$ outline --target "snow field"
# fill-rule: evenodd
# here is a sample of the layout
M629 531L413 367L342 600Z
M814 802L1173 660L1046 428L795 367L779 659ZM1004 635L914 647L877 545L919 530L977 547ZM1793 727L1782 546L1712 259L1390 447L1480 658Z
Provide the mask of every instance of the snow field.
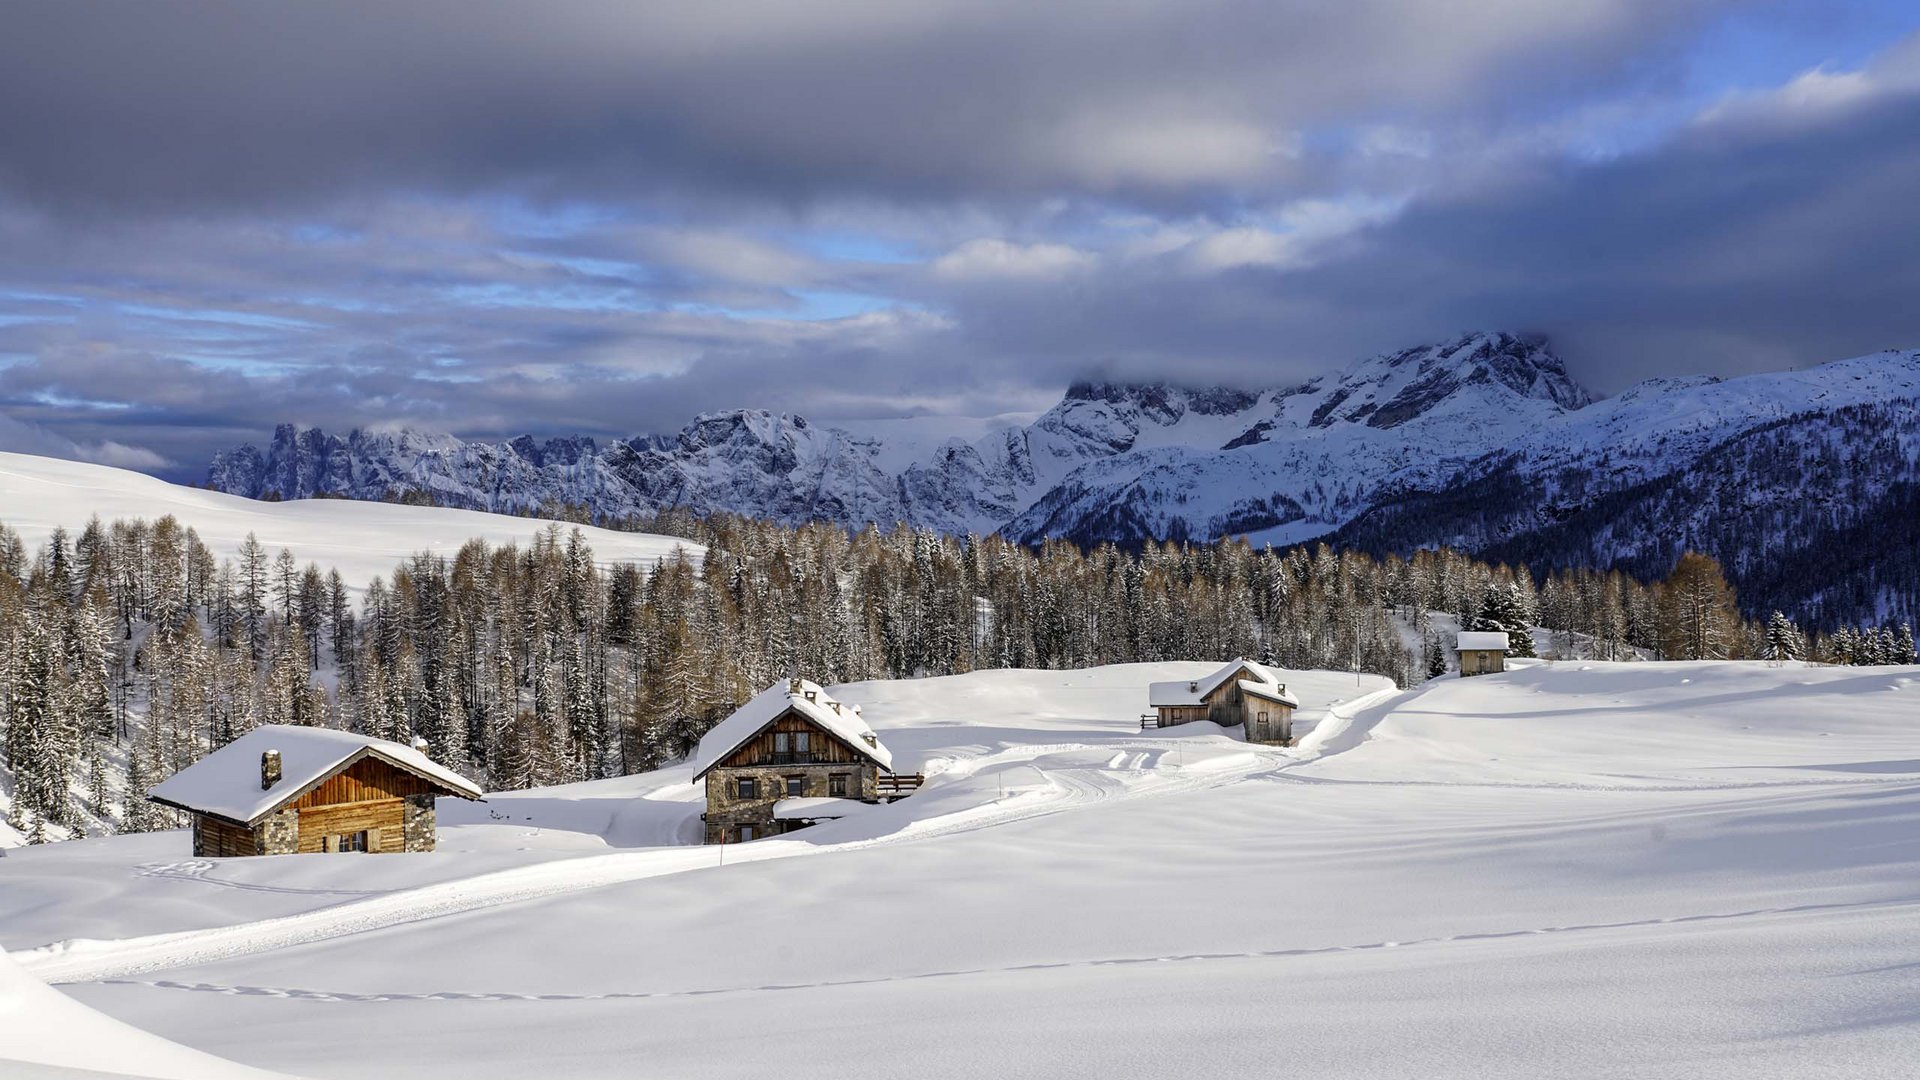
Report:
M56 845L0 861L0 933L30 969L63 978L73 997L159 1035L251 1064L314 1076L412 1076L453 1065L474 1076L735 1076L767 1069L826 1078L880 1061L899 1075L1334 1076L1905 1076L1920 1047L1920 742L1919 669L1818 669L1800 665L1558 663L1383 695L1343 673L1287 673L1315 727L1293 751L1251 747L1207 725L1138 732L1147 681L1204 675L1214 664L1131 665L1080 672L998 672L834 688L860 705L904 769L930 773L921 795L788 838L729 848L613 847L683 836L698 792L673 772L499 798L442 831L443 852L420 858L223 860L203 877L140 874L163 838ZM200 911L197 930L164 940L145 897ZM325 883L374 896L292 896L211 883L239 877L254 885ZM93 888L114 898L64 922L60 899ZM30 948L78 936L121 939L82 947Z

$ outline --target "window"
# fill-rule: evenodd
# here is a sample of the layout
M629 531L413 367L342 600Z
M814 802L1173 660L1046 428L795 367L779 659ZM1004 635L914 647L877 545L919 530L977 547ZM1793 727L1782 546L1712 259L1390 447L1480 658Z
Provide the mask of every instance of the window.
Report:
M795 761L808 762L812 761L810 749L810 735L806 732L797 732L793 734Z
M834 774L829 776L828 783L828 792L829 796L844 797L848 792L848 777L844 774Z
M740 842L746 842L756 839L756 827L752 825L739 825L736 830L736 840Z
M1261 711L1257 713L1257 719L1258 723L1264 726L1269 721L1269 714L1265 711Z
M340 852L366 852L368 847L368 833L364 830L338 835L333 849Z
M745 799L753 799L758 798L758 783L756 778L745 777L738 780L738 798Z
M785 794L789 797L805 796L806 792L806 776L787 776L785 780Z

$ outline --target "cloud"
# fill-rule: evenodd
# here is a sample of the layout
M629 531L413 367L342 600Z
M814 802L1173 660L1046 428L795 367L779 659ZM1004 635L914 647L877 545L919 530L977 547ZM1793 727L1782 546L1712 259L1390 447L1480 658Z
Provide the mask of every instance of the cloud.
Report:
M706 8L562 3L537 35L510 5L124 8L111 26L44 5L1 43L0 162L0 408L59 450L197 480L209 454L291 421L338 427L401 423L477 436L673 431L704 409L764 406L823 419L1032 413L1085 374L1273 387L1377 351L1481 326L1547 332L1599 390L1671 371L1733 374L1920 342L1910 255L1920 237L1920 50L1911 39L1851 67L1829 63L1700 100L1648 75L1700 15L1694 4L1487 1L1437 14L1433 5L1197 3L1015 5L840 2L832 11L769 3L756 21Z
M79 444L32 424L25 423L0 412L0 451L71 459L124 468L150 471L164 469L172 463L149 449L109 440L87 445Z
M1697 0L1471 0L1442 7L1413 0L1145 0L1118 6L1098 0L831 0L803 5L771 0L715 5L636 5L608 0L559 0L533 8L503 1L262 5L193 1L99 10L42 4L14 14L0 48L0 182L39 206L123 213L156 206L208 210L331 201L344 192L522 193L536 198L689 202L722 196L817 201L860 195L921 201L1091 192L1145 199L1216 197L1233 186L1284 175L1298 131L1382 110L1418 115L1493 104L1502 91L1574 88L1715 5Z

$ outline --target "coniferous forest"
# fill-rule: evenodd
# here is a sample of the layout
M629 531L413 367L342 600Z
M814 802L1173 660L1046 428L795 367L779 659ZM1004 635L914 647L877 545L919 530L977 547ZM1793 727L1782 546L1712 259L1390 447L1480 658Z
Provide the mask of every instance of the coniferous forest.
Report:
M419 554L376 581L355 582L249 539L233 551L213 551L179 520L92 522L76 536L58 532L36 551L0 524L0 748L12 785L8 822L35 840L176 826L172 813L144 801L149 786L258 724L326 725L399 740L425 738L433 757L497 790L644 772L687 755L709 727L756 690L796 671L825 683L950 674L988 667L1071 668L1112 663L1249 656L1285 667L1369 671L1408 685L1446 670L1448 642L1429 613L1463 613L1461 627L1509 631L1517 654L1605 659L1754 657L1852 663L1913 662L1910 628L1852 628L1810 639L1782 615L1749 624L1715 561L1689 552L1660 583L1573 569L1544 579L1440 549L1384 559L1322 547L1256 551L1243 543L1083 549L1059 542L1032 549L991 537L957 539L925 531L780 526L742 518L665 515L632 526L684 537L696 545L654 565L601 565L579 531L550 522L521 547L470 542L450 558Z

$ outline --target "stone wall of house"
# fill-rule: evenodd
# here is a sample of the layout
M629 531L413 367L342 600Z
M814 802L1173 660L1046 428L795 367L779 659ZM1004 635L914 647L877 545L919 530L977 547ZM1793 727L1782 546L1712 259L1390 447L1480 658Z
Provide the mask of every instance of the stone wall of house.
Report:
M296 809L290 807L269 815L254 827L259 832L261 853L267 855L296 853L298 849L299 829L299 817Z
M430 793L406 796L403 814L404 852L429 852L435 849L437 830L435 796Z
M773 805L788 796L784 782L791 776L806 777L805 793L796 797L824 797L829 795L829 776L839 774L849 778L845 797L870 802L878 801L877 767L870 762L853 763L776 765L716 768L705 776L707 805L706 819L706 843L726 842L737 825L754 824L762 835L771 835L778 831L773 818ZM740 798L738 781L750 777L758 782L758 791L753 798Z

